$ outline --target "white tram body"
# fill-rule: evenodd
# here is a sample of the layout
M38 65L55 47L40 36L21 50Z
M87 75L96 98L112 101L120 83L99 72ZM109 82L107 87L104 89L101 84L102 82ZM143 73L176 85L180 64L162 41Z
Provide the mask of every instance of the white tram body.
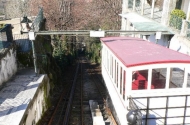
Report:
M134 108L138 109L141 114L141 120L139 124L147 125L168 124L190 124L190 56L174 51L164 47L144 40L139 38L127 37L107 37L101 38L102 48L102 65L101 63L102 71L102 75L117 115L119 121L121 125L128 125L127 116L128 112Z

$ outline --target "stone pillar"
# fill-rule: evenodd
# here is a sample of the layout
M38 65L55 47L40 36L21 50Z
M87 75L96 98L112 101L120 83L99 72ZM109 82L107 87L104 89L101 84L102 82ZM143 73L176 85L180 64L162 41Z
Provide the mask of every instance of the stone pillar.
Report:
M135 11L136 4L136 0L133 0L133 11Z
M183 20L182 25L182 26L181 30L180 35L184 36L188 36L187 35L189 29L188 28L188 21L190 21L190 2L189 0L188 6L188 10L186 16L186 20Z
M176 0L164 0L163 9L161 21L161 24L168 26L169 24L170 15L171 11L175 9L176 5Z
M185 36L187 35L188 25L186 20L183 20L182 22L182 26L181 30L180 35Z
M123 0L122 5L122 14L126 13L128 9L128 0Z
M155 0L152 0L152 4L151 13L151 18L154 18L154 10L155 4Z
M122 14L126 14L128 9L128 0L123 0L122 5ZM127 21L123 16L122 19L121 30L126 30L127 25Z
M190 21L190 0L188 4L188 9L186 17L187 22L188 21Z
M144 10L145 0L141 0L141 15L144 15Z

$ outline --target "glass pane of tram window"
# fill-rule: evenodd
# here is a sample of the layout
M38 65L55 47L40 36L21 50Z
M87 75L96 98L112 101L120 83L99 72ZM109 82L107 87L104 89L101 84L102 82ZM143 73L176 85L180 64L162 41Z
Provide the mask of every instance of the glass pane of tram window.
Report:
M188 72L187 83L187 88L190 88L190 71Z
M147 89L148 79L148 69L144 70L142 70L134 71L132 73L132 90L138 90Z
M123 74L122 67L120 67L120 94L122 94L122 80Z
M169 89L170 88L182 88L184 81L184 68L173 67L175 68L171 68L170 79Z
M158 68L156 69L152 69L152 74L151 85L151 89L164 89L165 88L166 80L166 75L167 69L165 68Z
M126 78L126 71L124 69L123 80L123 98L125 101L125 90Z

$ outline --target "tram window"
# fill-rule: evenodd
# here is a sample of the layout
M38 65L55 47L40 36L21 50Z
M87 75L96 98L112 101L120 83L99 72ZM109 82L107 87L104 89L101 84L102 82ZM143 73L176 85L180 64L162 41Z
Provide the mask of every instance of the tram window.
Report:
M122 67L120 67L120 94L122 94L122 80L123 74Z
M187 88L190 88L190 72L188 72L187 83Z
M151 89L161 89L165 88L166 80L166 75L167 69L165 68L158 68L156 69L152 69L152 74L151 85Z
M169 84L169 88L182 88L184 81L184 68L180 68L174 67L176 68L171 68L170 80Z
M123 98L125 101L125 90L126 78L126 71L124 69L123 80Z
M132 76L132 90L138 90L147 89L148 79L148 68L147 70L143 70L133 71Z

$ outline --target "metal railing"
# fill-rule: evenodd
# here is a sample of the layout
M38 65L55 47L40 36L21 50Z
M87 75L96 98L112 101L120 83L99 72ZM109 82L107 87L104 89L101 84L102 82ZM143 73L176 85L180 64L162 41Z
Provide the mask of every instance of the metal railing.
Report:
M134 7L135 6L135 11L142 13L141 12L141 0L135 0L135 3L134 0L129 0L128 3L128 7L129 9L133 9L133 5ZM135 4L135 5L134 5L134 4Z
M140 108L140 106L138 110L146 112L146 114L147 115L143 116L142 121L146 125L148 124L148 120L158 120L163 119L164 121L163 125L164 124L167 124L167 119L172 118L183 118L183 122L181 123L184 125L187 121L185 120L190 118L190 115L188 115L187 111L190 107L188 104L188 99L190 96L190 95L174 95L172 96L159 96L143 97L132 97L130 98L130 102L133 102L135 105L134 108L138 108L137 104L135 104L134 99L135 100L141 99L145 99L147 100L146 103L147 103L145 107L144 108ZM150 103L150 99L158 99L161 98L166 98L166 102L165 107L160 107L155 108L157 107L153 108L153 106L151 109ZM169 106L169 100L170 98L174 98L176 97L182 97L184 98L184 102L185 102L183 106L170 106L171 104ZM183 115L178 115L172 116L170 115L169 117L168 112L168 110L171 109L180 109L183 108L184 110L184 111ZM165 114L164 116L160 116L157 114L159 116L153 117L148 116L150 115L150 111L153 112L155 111L153 110L165 110ZM134 106L130 103L129 105L132 105L132 107Z
M129 0L128 3L128 9L132 11L136 11L135 12L148 18L150 18L156 21L157 22L161 22L162 14L162 8L163 4L161 3L155 3L155 6L153 12L153 17L151 13L152 9L152 5L149 4L144 1L144 3L140 0Z

